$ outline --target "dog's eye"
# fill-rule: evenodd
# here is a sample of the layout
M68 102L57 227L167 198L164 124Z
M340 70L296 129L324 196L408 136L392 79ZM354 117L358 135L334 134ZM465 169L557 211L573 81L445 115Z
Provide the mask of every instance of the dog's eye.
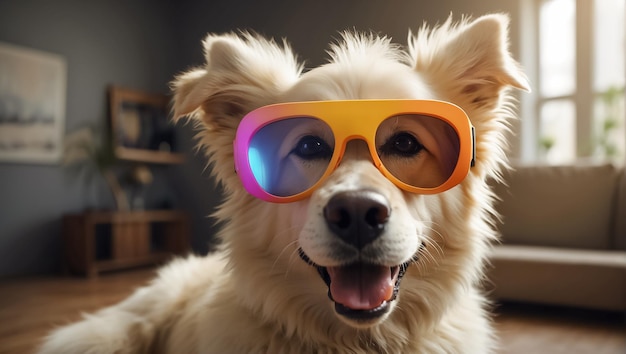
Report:
M399 132L390 137L380 149L380 153L387 155L394 155L406 157L411 157L417 154L424 149L424 146L418 141L416 137L411 134L407 132Z
M320 159L324 159L328 160L332 155L332 149L325 141L318 137L310 135L308 135L301 138L298 142L295 147L292 151L295 155L303 159L309 160Z

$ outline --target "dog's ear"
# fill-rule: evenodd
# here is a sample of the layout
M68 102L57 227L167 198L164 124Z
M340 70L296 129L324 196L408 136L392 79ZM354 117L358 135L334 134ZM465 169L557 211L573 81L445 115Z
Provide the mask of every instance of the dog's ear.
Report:
M481 17L471 22L463 21L455 27L450 19L442 26L432 31L425 28L416 36L410 39L409 44L411 57L415 59L415 69L430 80L435 86L442 85L441 92L452 95L455 100L462 100L473 106L495 105L502 89L508 86L530 91L528 80L508 51L508 16L501 14L493 14Z
M302 69L286 42L281 45L256 35L245 34L208 35L203 43L206 62L204 66L189 71L175 78L171 85L174 92L173 107L175 120L186 116L199 123L200 132L197 136L199 144L213 164L220 167L211 170L217 179L225 188L227 192L237 190L233 157L233 142L240 119L248 112L265 104L274 103L281 94L298 80Z
M449 18L446 23L432 31L424 27L418 34L409 38L409 53L414 61L414 68L431 86L438 94L440 98L457 104L467 112L476 130L476 163L471 172L483 180L487 175L498 177L500 169L507 159L505 155L510 137L507 133L510 128L508 121L513 115L507 88L513 87L528 91L530 90L528 81L517 62L512 58L508 50L508 16L501 14L494 14L481 17L471 22L465 20L455 26Z
M203 118L208 124L211 120L241 115L247 111L271 101L273 97L279 94L296 81L302 69L287 44L279 45L275 42L249 33L240 34L208 35L203 42L206 64L202 67L194 69L177 77L172 84L174 95L173 109L175 118L192 115Z

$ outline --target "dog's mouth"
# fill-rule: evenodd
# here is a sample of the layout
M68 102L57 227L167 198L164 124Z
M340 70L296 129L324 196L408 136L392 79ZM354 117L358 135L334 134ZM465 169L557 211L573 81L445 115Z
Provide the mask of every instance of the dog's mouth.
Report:
M416 260L415 257L400 265L394 266L387 266L361 262L352 263L347 265L328 267L319 266L310 260L303 250L299 248L299 256L310 265L316 268L319 274L328 287L328 296L335 304L335 310L338 314L355 321L369 321L381 317L389 311L391 302L396 299L400 286L401 281L410 263Z

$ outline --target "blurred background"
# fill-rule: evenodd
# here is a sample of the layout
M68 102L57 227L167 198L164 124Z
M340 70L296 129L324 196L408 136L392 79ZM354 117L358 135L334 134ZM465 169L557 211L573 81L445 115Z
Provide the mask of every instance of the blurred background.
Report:
M124 1L96 0L2 0L0 4L0 43L56 54L65 65L66 76L63 136L65 140L89 126L96 145L106 148L110 111L107 93L110 86L115 85L154 94L169 94L168 84L176 74L203 63L201 41L207 33L249 29L269 37L286 38L308 68L323 64L326 59L325 51L341 30L353 29L389 35L396 43L405 44L408 30L417 31L425 22L431 25L444 22L451 14L456 21L466 15L477 17L485 13L504 12L510 15L510 51L522 64L532 83L533 94L519 94L521 121L514 123L511 144L511 158L526 164L574 164L583 161L604 161L624 165L626 135L624 118L625 50L625 0L482 0L400 1L318 0L305 2L281 0L259 1L140 0ZM81 213L87 210L112 210L118 205L103 176L76 177L71 168L60 158L52 162L0 160L0 277L59 272L62 267L62 219L64 215ZM115 170L121 181L129 169L142 186L142 200L130 208L181 210L189 216L190 249L202 254L211 248L216 227L209 215L222 198L206 167L206 159L194 149L192 125L178 124L174 130L176 151L184 155L184 163L120 162L124 168ZM0 93L8 75L0 65ZM0 113L7 112L7 100L0 95ZM0 129L7 129L7 123L0 122Z

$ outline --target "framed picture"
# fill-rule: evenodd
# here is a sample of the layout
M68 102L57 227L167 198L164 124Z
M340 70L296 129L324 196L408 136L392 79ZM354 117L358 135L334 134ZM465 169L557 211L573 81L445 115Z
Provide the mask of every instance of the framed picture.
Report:
M0 42L0 162L48 163L59 163L63 152L63 136L65 121L66 87L67 81L67 67L65 59L58 55Z
M161 94L153 94L131 89L111 86L109 90L111 133L116 156L121 159L143 162L160 163L178 163L182 161L182 154L176 152L174 137L174 129L169 120L169 97Z

